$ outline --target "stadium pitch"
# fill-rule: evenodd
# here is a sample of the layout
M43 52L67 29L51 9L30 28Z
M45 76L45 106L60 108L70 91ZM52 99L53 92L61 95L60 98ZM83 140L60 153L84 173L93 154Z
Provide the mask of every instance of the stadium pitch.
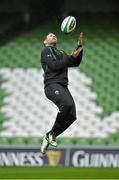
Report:
M97 180L101 179L106 180L110 179L115 180L119 179L119 169L117 168L88 168L70 167L0 167L0 179L4 180L7 179L18 180L32 179L30 180L41 179L53 180L55 179L60 180L69 179L67 180L80 179L84 179Z

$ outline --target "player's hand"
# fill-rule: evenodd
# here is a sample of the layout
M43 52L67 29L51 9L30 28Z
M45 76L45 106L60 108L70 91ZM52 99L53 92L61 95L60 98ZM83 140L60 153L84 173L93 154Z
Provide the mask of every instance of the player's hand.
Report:
M77 58L78 57L80 53L83 49L84 48L80 47L79 48L74 50L71 54L72 57Z
M79 46L83 46L83 33L82 31L79 35L79 36L77 44Z
M82 50L84 49L82 48L83 42L83 33L82 31L79 35L78 42L77 43L77 47L71 54L72 57L77 58Z

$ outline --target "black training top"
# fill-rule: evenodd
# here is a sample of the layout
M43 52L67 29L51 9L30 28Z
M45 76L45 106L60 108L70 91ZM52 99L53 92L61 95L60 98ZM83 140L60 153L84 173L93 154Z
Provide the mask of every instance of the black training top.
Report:
M81 52L78 57L79 58L73 58L73 57L66 54L65 52L61 51L54 47L48 46L49 47L44 47L41 53L41 62L44 72L44 80L45 86L52 83L59 83L63 85L68 85L68 77L67 73L68 67L74 67L79 65L82 59L82 50Z

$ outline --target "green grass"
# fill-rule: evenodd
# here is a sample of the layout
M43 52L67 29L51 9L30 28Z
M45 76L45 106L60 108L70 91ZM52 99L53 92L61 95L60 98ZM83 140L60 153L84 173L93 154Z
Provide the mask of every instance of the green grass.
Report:
M31 180L36 179L61 179L59 180L68 179L94 179L92 180L101 179L119 179L119 169L117 168L88 168L70 167L0 167L0 179L33 179Z

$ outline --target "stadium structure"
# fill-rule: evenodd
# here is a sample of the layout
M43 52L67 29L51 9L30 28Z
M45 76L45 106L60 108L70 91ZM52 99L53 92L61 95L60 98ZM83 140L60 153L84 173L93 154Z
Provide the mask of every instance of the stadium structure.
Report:
M83 0L81 5L78 10L76 6L74 7L65 0L62 6L59 0L57 6L61 6L57 15L56 9L57 7L53 6L54 12L49 12L51 17L51 22L43 11L39 12L37 5L42 8L42 3L47 3L42 0L41 4L30 1L33 8L29 11L27 1L24 1L25 5L19 2L20 11L18 7L11 13L12 9L9 8L7 13L2 12L3 9L6 10L8 6L6 0L6 6L2 3L0 9L1 13L0 34L0 152L1 166L8 165L33 165L41 166L46 165L56 166L59 165L88 167L119 167L118 159L119 155L119 83L119 35L118 10L116 1L111 2L106 7L106 1L101 1L102 5L107 8L103 9L94 3L92 8L84 7ZM77 113L77 119L58 139L59 148L54 149L50 148L45 158L40 153L40 146L42 137L51 127L55 119L56 114L58 110L56 106L45 97L43 87L43 72L41 68L40 55L43 45L43 39L48 32L54 32L58 38L58 48L62 49L70 54L76 46L78 36L81 31L84 33L84 51L83 60L79 68L69 68L69 88L73 96L76 103ZM77 20L77 28L70 34L66 35L61 32L60 25L63 18L70 14L74 15ZM25 151L27 152L28 163L18 161L18 155L16 158L16 151L19 155ZM31 151L35 160L34 163L30 162ZM86 152L89 156L89 161L86 165ZM13 158L11 163L9 158ZM6 153L15 153L9 155ZM40 156L41 161L37 159ZM80 161L83 156L84 160ZM78 1L75 2L78 6ZM97 161L92 161L97 158Z

